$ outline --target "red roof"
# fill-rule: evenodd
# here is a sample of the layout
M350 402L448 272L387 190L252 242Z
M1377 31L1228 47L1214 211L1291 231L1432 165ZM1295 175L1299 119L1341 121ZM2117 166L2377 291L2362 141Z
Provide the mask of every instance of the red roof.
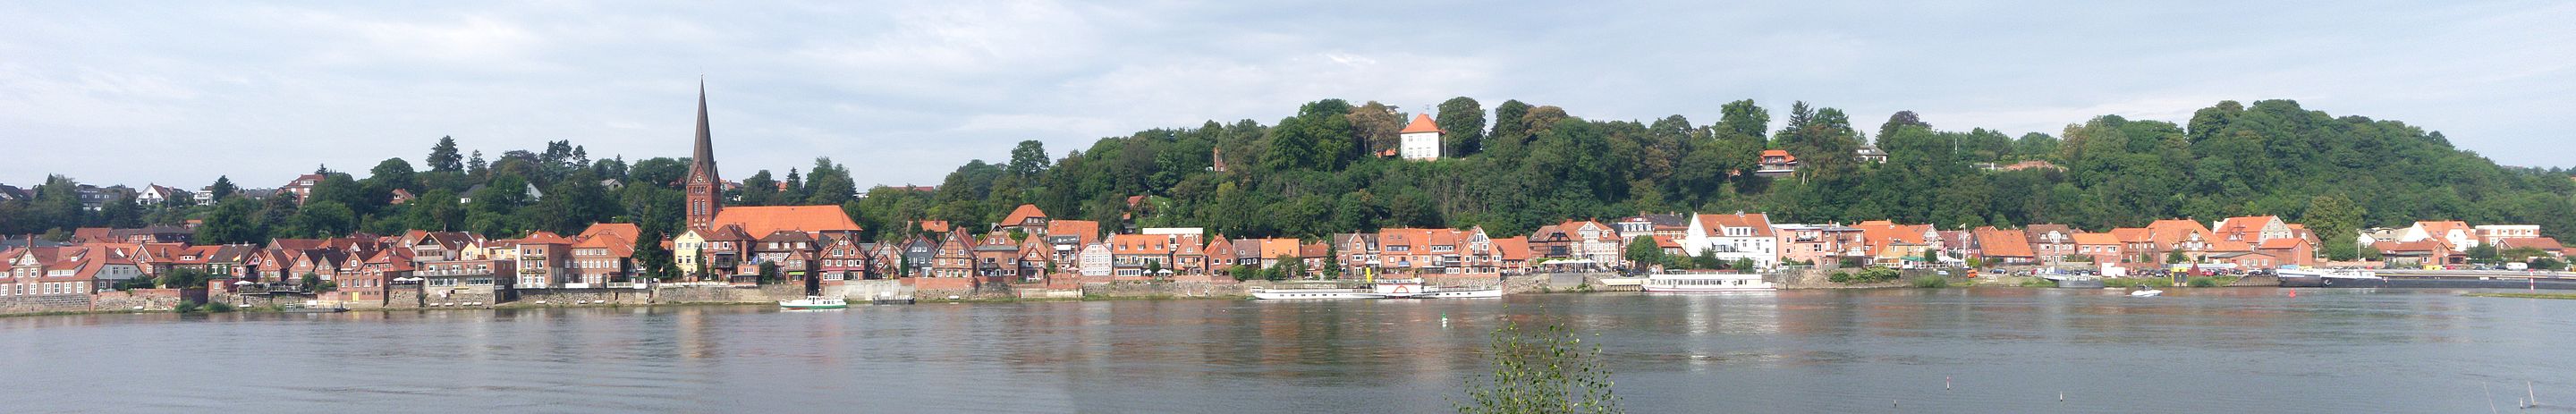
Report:
M1079 240L1079 244L1090 244L1096 242L1100 236L1099 225L1098 221L1080 220L1050 220L1045 233L1052 236L1074 236Z
M1501 255L1503 260L1528 260L1532 254L1527 237L1511 237L1490 239L1494 249Z
M2263 241L2258 247L2260 249L2270 250L2277 249L2289 249L2294 248L2300 244L2305 243L2306 239L2294 238L2277 238Z
M592 225L580 234L579 238L585 240L606 235L615 236L626 241L631 241L640 237L640 229L636 224L628 223L597 223ZM627 243L630 247L632 243Z
M1714 233L1710 236L1725 236L1721 229L1725 227L1751 227L1751 237L1770 237L1774 234L1766 215L1762 213L1753 213L1749 214L1740 212L1732 214L1702 214L1697 217L1708 230ZM1915 236L1918 242L1921 236L1919 234Z
M1439 133L1444 132L1438 126L1434 120L1426 114L1416 114L1416 117L1398 134L1427 133Z
M1003 220L998 223L1002 226L1019 226L1029 219L1044 219L1048 217L1046 213L1033 204L1022 204L1016 208Z
M2553 238L2545 237L2530 237L2528 238L2509 238L2498 240L2498 249L2508 249L2529 247L2547 251L2563 250L2561 243Z
M543 231L537 231L526 237L519 240L518 243L523 245L532 244L552 244L569 245L575 243L571 240L551 232Z
M1973 229L1973 238L1980 243L1980 250L1983 255L1991 257L2036 257L2028 242L2026 234L2020 231L1998 229L1990 226Z
M714 226L739 225L749 234L767 234L782 230L793 230L811 234L830 231L858 231L862 229L839 206L818 205L814 206L762 206L728 207L720 210L712 222Z

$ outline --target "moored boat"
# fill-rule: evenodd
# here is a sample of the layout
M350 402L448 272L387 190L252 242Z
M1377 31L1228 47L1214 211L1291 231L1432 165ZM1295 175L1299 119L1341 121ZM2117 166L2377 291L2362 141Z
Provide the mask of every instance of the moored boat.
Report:
M834 309L847 308L846 299L836 297L808 296L801 299L779 300L779 306L786 309L796 310L811 309Z
M2386 279L2376 275L2374 271L2366 269L2325 269L2304 268L2279 270L2276 275L2282 287L2380 287L2386 285Z
M1428 286L1420 279L1394 280L1375 281L1354 287L1312 288L1298 289L1271 289L1256 288L1249 291L1255 299L1275 300L1288 299L1388 299L1411 298L1487 298L1504 296L1500 287Z
M1734 292L1774 291L1777 285L1765 280L1757 274L1709 273L1651 274L1640 286L1643 291L1659 293Z
M2145 288L2140 290L2129 292L2127 296L2134 297L2154 297L2159 296L2165 292L2161 290L2152 288Z

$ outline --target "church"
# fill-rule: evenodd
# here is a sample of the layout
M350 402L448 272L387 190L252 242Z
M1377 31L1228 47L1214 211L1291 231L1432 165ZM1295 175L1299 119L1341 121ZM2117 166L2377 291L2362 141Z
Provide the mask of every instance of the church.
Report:
M784 278L814 281L840 281L857 275L823 274L817 261L823 248L859 237L861 228L837 205L760 206L725 206L727 184L720 176L713 153L705 90L702 82L697 112L695 144L687 174L680 179L685 193L685 230L671 239L675 265L690 280L756 284L761 263L775 263Z

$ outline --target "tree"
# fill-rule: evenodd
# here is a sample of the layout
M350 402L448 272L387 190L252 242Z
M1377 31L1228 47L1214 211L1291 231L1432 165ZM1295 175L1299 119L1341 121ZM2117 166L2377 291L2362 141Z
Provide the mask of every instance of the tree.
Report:
M218 202L235 195L238 189L228 178L228 176L219 176L217 180L209 187L209 200Z
M1051 160L1041 141L1033 140L1025 140L1018 143L1011 153L1009 169L1013 175L1023 178L1034 178L1050 167Z
M1664 262L1663 253L1656 243L1652 236L1640 235L1630 240L1627 247L1623 253L1623 258L1632 263L1641 270L1651 264Z
M369 188L370 192L381 191L389 194L392 189L402 189L416 193L421 191L414 169L408 162L399 158L390 158L381 162L370 170L370 175L364 184Z
M489 169L481 150L474 150L467 165L468 169L467 172L469 176L481 178L489 176Z
M1583 350L1581 339L1563 323L1553 323L1533 331L1525 331L1517 321L1502 317L1503 325L1492 332L1487 357L1494 371L1466 380L1465 399L1451 401L1459 413L1621 413L1620 399L1614 394L1610 371L1598 345Z
M1276 281L1294 278L1302 279L1308 276L1302 261L1297 256L1284 254L1274 258L1276 265L1272 267L1269 275L1271 280Z
M1917 114L1909 110L1901 110L1891 115L1889 119L1881 126L1877 136L1881 139L1894 135L1899 130L1910 127L1930 129L1931 125L1920 120Z
M200 269L190 268L175 268L164 272L149 282L159 286L176 289L203 289L208 287L208 281L217 280L218 276Z
M463 171L464 166L456 144L451 136L443 136L433 147L425 162L433 172L459 172Z
M784 276L776 262L769 261L765 261L758 264L757 284L774 284L784 280Z
M673 252L663 247L661 241L669 236L658 226L638 226L641 228L632 250L637 266L638 275L650 280L661 281L675 281L681 276L676 268Z
M1746 99L1730 102L1721 106L1721 119L1714 127L1720 131L1729 132L1759 140L1767 137L1766 131L1770 117L1767 111L1752 100Z
M1438 105L1435 121L1443 132L1442 138L1445 155L1463 157L1481 152L1486 131L1485 111L1477 101L1468 97L1461 96L1449 99Z
M2187 262L2190 259L2180 250L2169 250L2165 256L2163 263L2168 264L2178 264Z
M1385 105L1375 101L1370 101L1348 112L1346 117L1358 141L1363 144L1362 152L1371 154L1387 149L1398 148L1399 131L1406 126L1408 119L1393 106Z
M2340 194L2325 194L2311 197L2300 221L2313 230L2323 242L2326 253L2332 260L2352 260L2360 256L2354 244L2366 210Z
M268 239L258 223L256 215L259 202L239 197L219 200L208 213L195 235L196 243L213 244L265 243Z

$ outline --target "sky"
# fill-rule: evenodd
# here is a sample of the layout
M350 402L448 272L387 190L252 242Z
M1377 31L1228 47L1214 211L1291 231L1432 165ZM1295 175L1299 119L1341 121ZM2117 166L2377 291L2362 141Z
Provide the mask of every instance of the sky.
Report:
M56 173L87 183L200 187L222 174L247 187L273 187L320 166L360 173L389 157L421 162L439 136L494 158L506 150L542 150L548 140L571 140L596 158L686 157L690 151L698 83L706 84L718 159L729 174L808 167L820 155L849 166L861 184L933 184L968 160L1002 161L1021 140L1040 140L1057 157L1109 135L1248 119L1272 125L1306 102L1327 98L1383 102L1412 113L1459 95L1493 106L1507 99L1560 107L1584 119L1649 120L1675 114L1711 124L1724 102L1751 98L1782 119L1793 100L1843 109L1869 131L1894 111L1911 110L1939 129L2051 133L2101 114L2178 122L2222 100L2297 99L2306 109L2408 122L2509 166L2576 166L2576 134L2561 125L2576 109L2576 2L1931 1L1900 6L1865 2L1293 2L1122 1L656 2L632 1L422 2L0 2L0 184L30 185Z

